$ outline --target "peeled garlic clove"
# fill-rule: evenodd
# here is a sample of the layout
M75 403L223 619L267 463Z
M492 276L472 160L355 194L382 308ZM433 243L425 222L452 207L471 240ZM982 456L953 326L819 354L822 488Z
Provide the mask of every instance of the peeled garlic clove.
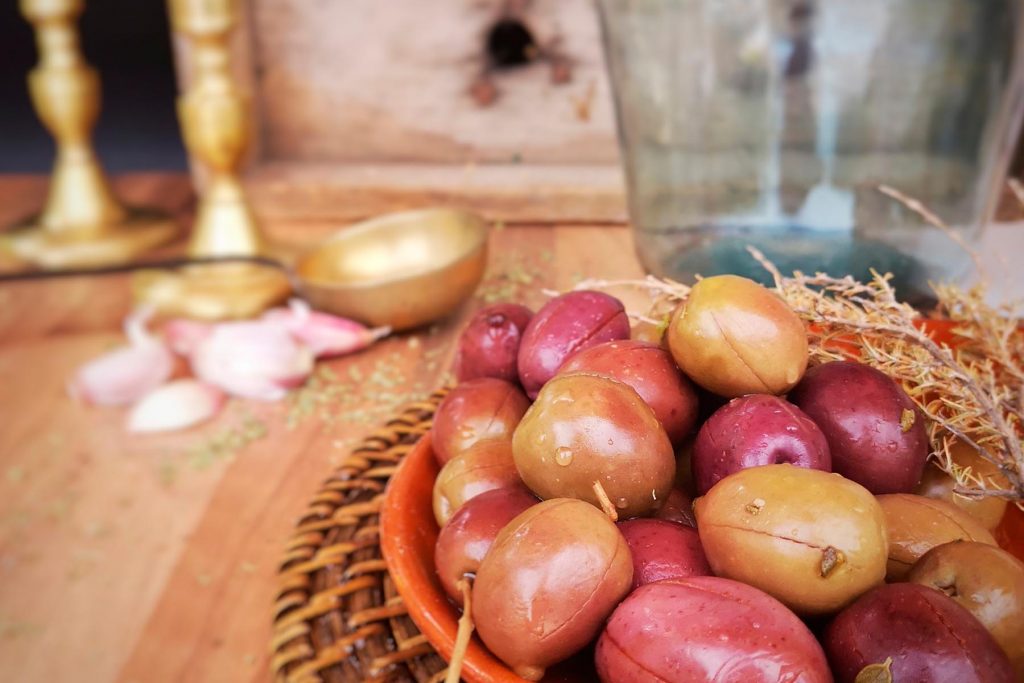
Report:
M231 322L214 325L209 335L200 341L191 355L192 368L196 377L233 395L264 400L277 400L284 397L288 389L301 385L313 370L314 358L311 351L296 341L283 326L267 321Z
M161 384L171 375L173 368L173 356L165 347L156 343L145 343L140 345L121 347L88 362L78 369L67 387L71 396L92 404L105 405L122 405L131 403Z
M289 308L277 308L266 312L263 317L264 321L282 325L297 339L307 346L317 358L341 355L365 348L391 333L391 327L368 328L358 322L337 316L311 310L306 302L293 298L289 303Z
M131 432L154 432L178 430L197 424L210 418L219 412L226 399L225 395L219 388L191 379L182 379L168 383L149 392L138 401L129 413L127 420L127 429Z
M212 324L181 318L177 318L169 321L163 327L163 336L167 344L175 353L186 356L190 355L199 343L212 332Z

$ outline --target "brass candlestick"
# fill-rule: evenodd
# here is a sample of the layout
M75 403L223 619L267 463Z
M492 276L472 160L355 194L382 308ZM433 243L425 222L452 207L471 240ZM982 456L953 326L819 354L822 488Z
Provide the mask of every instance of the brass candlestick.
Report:
M32 102L42 122L55 138L57 153L48 196L42 212L3 236L4 247L21 260L47 268L103 266L127 262L137 255L173 238L178 229L169 217L156 211L123 207L115 198L91 145L91 134L100 110L100 82L97 72L86 63L79 48L75 23L83 8L83 0L20 0L21 12L35 28L40 62L29 73L28 84Z
M249 120L249 97L236 86L230 71L228 39L237 19L237 0L169 0L173 29L191 40L194 77L192 86L177 102L186 148L209 170L209 179L201 196L188 252L191 257L265 256L263 241L240 180L240 170L251 135ZM148 271L137 274L135 282L136 297L166 313L211 319L249 317L286 298L292 289L286 276L278 269L256 263L192 265L176 273Z

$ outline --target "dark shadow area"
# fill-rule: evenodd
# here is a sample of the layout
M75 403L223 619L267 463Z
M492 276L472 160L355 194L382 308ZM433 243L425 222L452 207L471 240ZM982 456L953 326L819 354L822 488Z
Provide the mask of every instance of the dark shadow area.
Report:
M176 87L172 59L166 3L159 1L90 0L79 22L79 30L86 59L100 72L103 90L100 120L94 132L95 143L105 167L112 172L136 170L183 170L187 165L175 111ZM27 71L38 61L32 28L19 13L17 2L0 2L0 45L4 46L0 67L0 172L49 172L52 162L54 144L31 107L26 84Z

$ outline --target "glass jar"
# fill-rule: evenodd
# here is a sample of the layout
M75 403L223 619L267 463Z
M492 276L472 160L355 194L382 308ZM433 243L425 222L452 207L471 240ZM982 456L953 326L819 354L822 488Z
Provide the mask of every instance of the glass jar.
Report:
M681 278L730 272L766 281L766 273L747 252L747 245L759 248L782 269L867 277L871 268L894 274L897 291L904 300L924 304L929 298L928 280L959 280L971 272L970 256L947 235L877 189L883 183L921 201L969 242L977 237L999 195L1024 107L1024 35L1020 0L599 0L607 59L615 95L621 147L637 251L644 266L655 274Z

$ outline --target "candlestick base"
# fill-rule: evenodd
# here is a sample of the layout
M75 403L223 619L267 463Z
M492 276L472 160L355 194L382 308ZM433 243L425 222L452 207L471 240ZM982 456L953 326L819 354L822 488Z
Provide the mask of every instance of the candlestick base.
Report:
M143 253L171 240L181 231L170 215L155 210L127 207L124 219L116 224L74 229L53 229L40 223L41 214L34 216L0 236L0 247L20 261L49 270L76 267L100 267L128 263Z
M160 314L207 320L242 319L254 317L266 309L287 299L292 290L290 280L280 269L264 265L248 263L195 264L175 271L144 270L135 274L133 282L133 295L137 302L150 305Z

